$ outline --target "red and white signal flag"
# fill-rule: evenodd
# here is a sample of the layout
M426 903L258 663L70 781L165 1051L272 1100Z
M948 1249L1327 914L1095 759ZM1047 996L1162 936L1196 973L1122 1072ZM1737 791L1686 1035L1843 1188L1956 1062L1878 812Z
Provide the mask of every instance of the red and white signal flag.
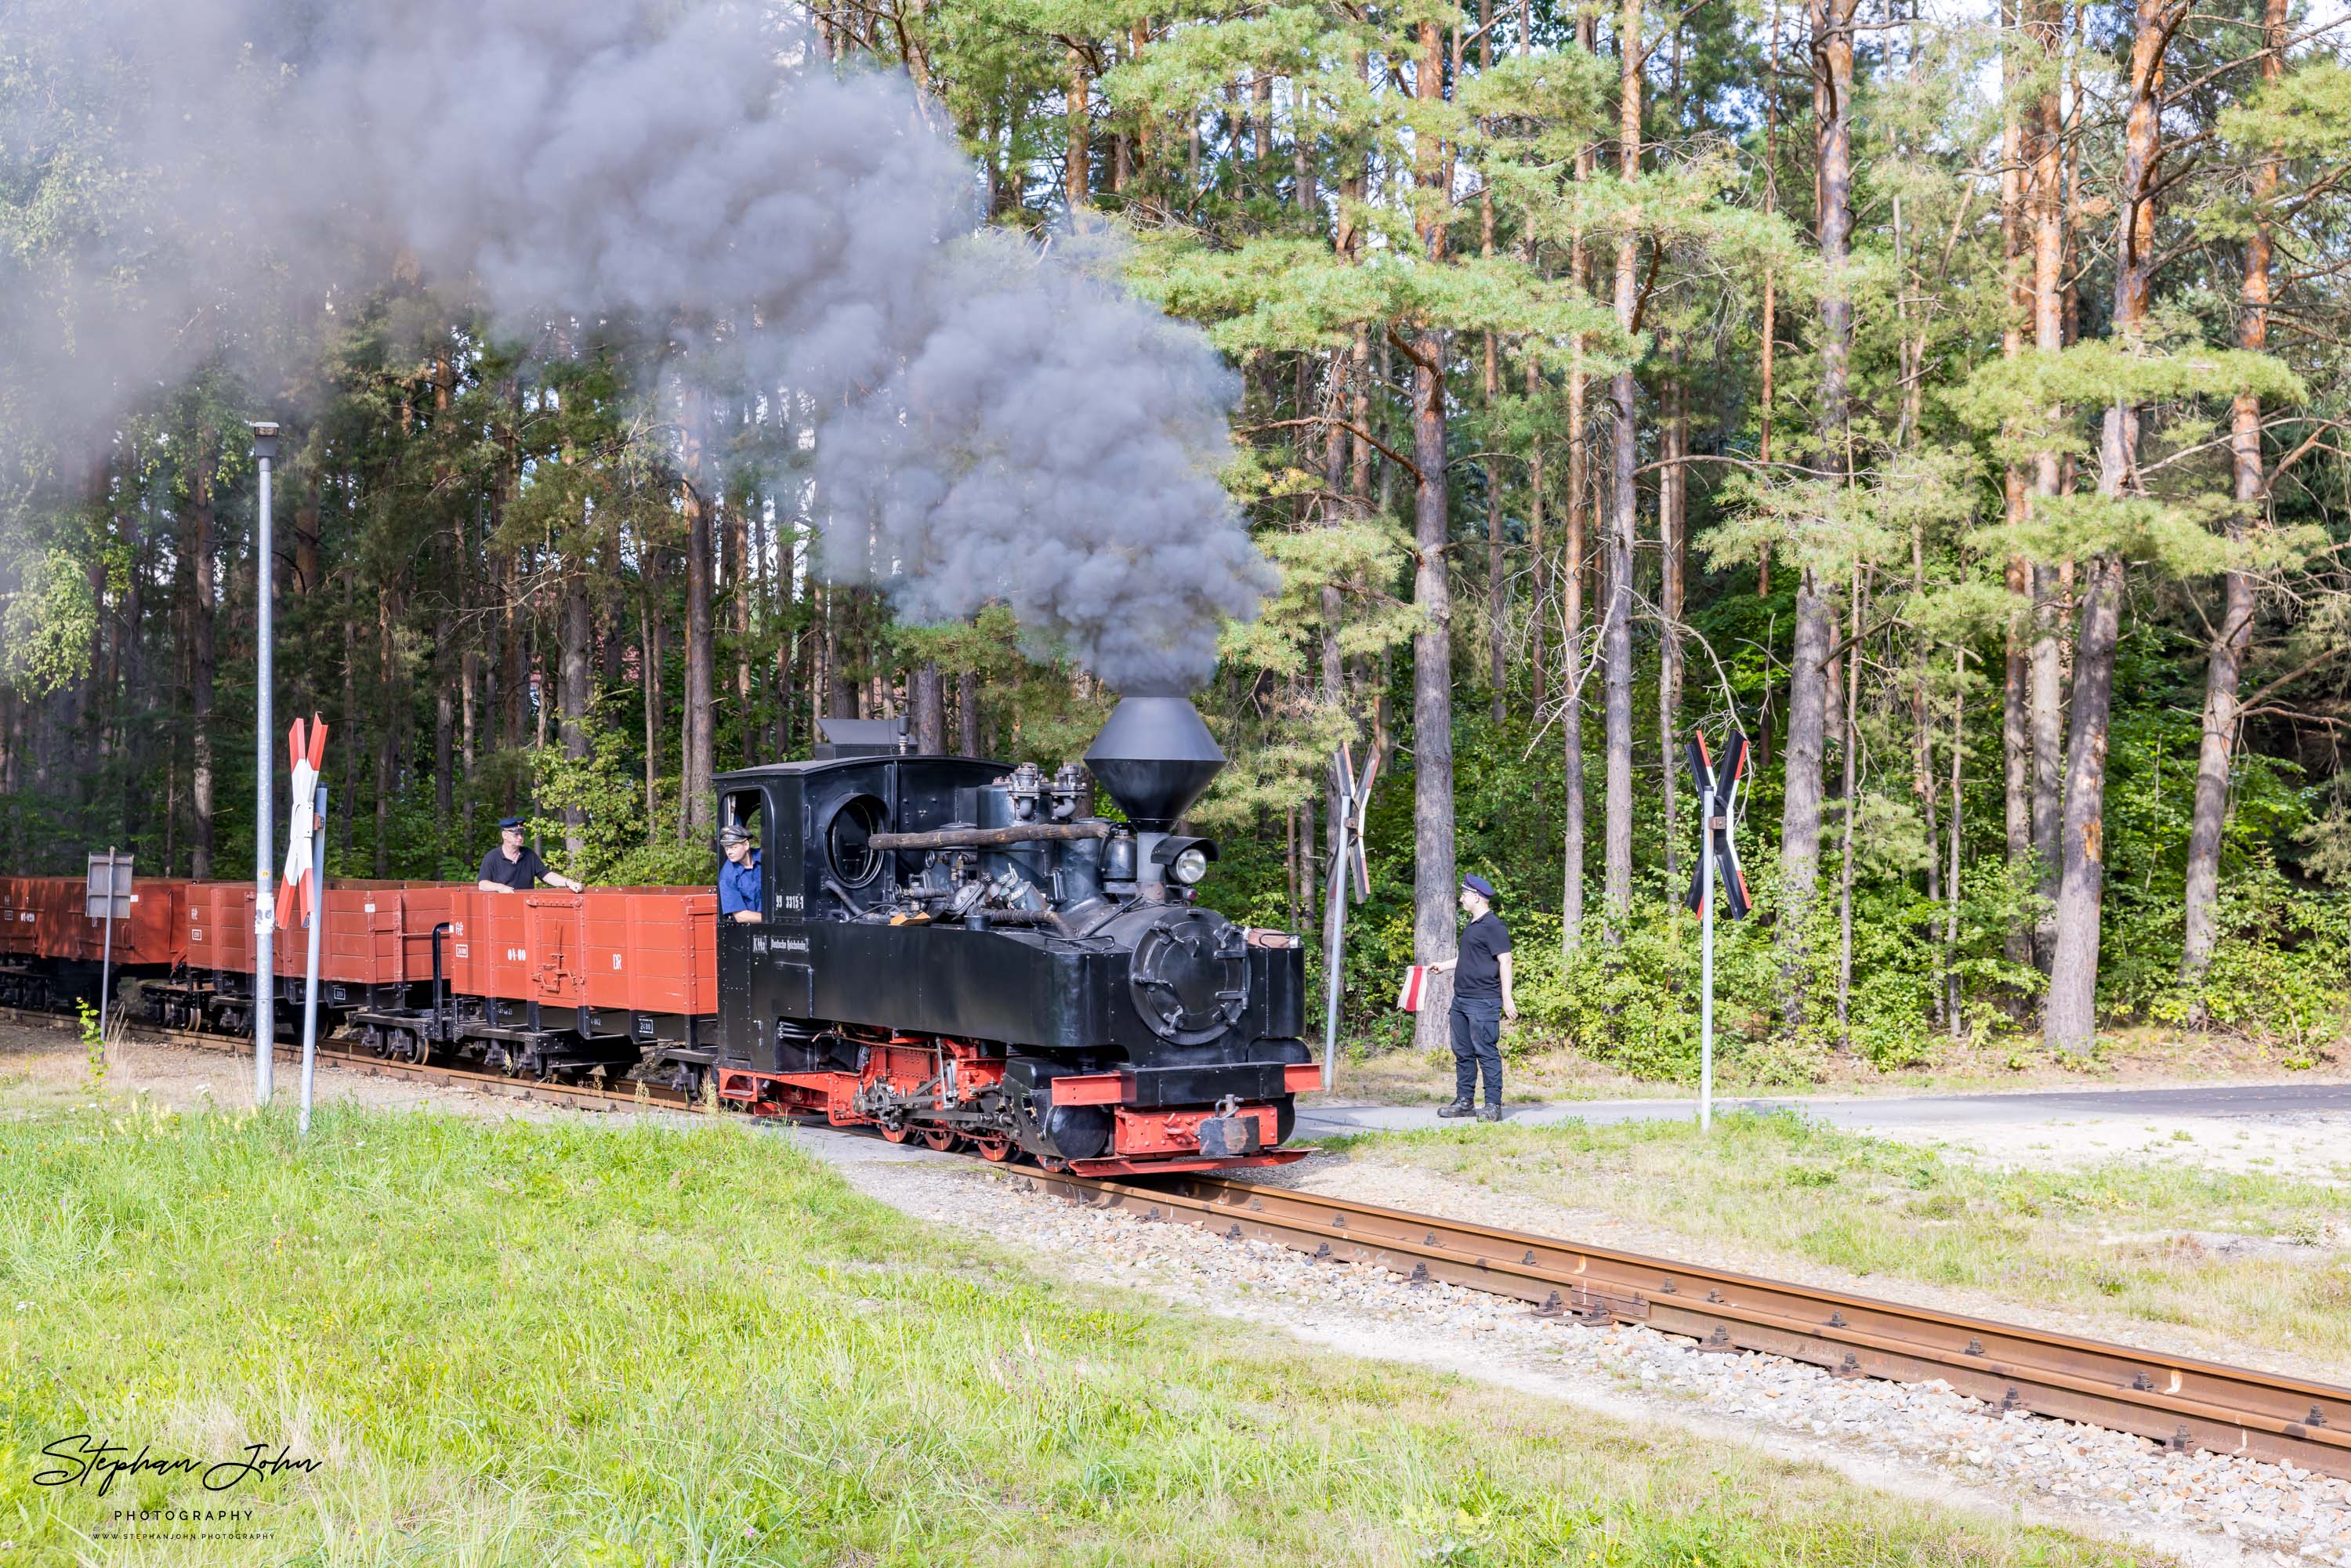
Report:
M293 722L288 737L292 780L292 794L288 843L276 912L277 925L293 929L298 913L315 914L318 904L317 870L312 863L318 780L325 752L328 729L322 717L314 715L307 726L299 717Z
M1416 1012L1422 1009L1426 991L1426 984L1431 966L1411 966L1405 969L1396 1005L1398 1009L1408 1012Z

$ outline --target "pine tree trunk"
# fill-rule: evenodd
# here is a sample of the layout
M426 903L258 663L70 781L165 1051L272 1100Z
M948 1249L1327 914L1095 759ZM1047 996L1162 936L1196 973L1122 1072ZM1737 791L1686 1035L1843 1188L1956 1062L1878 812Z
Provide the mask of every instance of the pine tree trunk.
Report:
M1447 430L1443 332L1432 329L1420 331L1411 351L1414 462L1418 471L1415 497L1415 601L1425 619L1414 641L1415 962L1430 965L1456 954L1456 852L1451 693L1451 615L1448 558ZM1443 98L1444 59L1440 26L1433 20L1420 24L1420 51L1416 63L1416 95L1426 102ZM1416 1045L1426 1051L1446 1048L1451 977L1440 974L1425 1008L1416 1016ZM1425 191L1442 194L1443 164L1433 146L1422 147L1415 177ZM1442 262L1445 237L1441 216L1424 216L1420 240L1427 264Z
M461 810L460 861L468 853L475 843L475 819L478 734L478 714L477 693L481 670L479 651L468 647L460 658L460 754L464 789Z
M1507 654L1508 585L1499 475L1495 462L1489 458L1485 465L1487 500L1489 676L1490 721L1499 729L1504 721L1507 684ZM1484 334L1485 403L1489 414L1499 392L1496 336L1490 331ZM1489 191L1485 196L1486 253L1491 255L1491 200Z
M2052 1049L2070 1052L2085 1051L2094 1043L2103 883L2103 790L2122 572L2120 558L2103 553L2091 559L2080 610L2061 847L2062 874L2054 920L2056 929L2044 1022L2046 1041Z
M563 593L560 641L560 736L566 758L583 762L590 755L589 715L590 706L593 620L584 573L576 566L568 572ZM578 875L585 848L583 811L576 802L565 803L567 865Z
M444 839L455 818L456 697L454 683L454 627L445 611L436 618L434 664L435 694L434 781L437 834Z
M2003 810L2006 861L2012 878L2024 877L2032 853L2032 763L2027 623L2031 613L2031 566L2022 556L2010 557L2003 575L2009 607L2005 636L2002 694ZM2022 99L2025 47L2014 0L2005 0L2001 8L2003 123L2001 228L2007 306L2002 323L2002 355L2011 361L2022 354L2024 328L2033 318L2033 292L2023 264L2028 171ZM2021 464L2010 462L2003 475L2003 516L2011 529L2021 528L2029 516L2030 479ZM2022 922L2009 923L2002 946L2008 962L2020 967L2033 961L2032 929Z
M975 758L981 756L979 727L979 685L976 670L966 670L958 674L957 716L962 756Z
M2082 597L2074 663L2055 943L2044 1027L2048 1045L2068 1052L2087 1051L2095 1042L2103 883L2103 793L2124 561L2110 551L2091 559ZM2153 198L2158 175L2165 47L2185 8L2186 0L2137 0L2118 202L2113 336L2121 344L2135 345L2146 330L2150 308L2155 259ZM2101 436L2098 491L2116 500L2135 487L2140 416L2137 406L2119 402L2105 410Z
M356 801L358 742L360 722L356 686L356 625L350 612L347 588L341 630L342 637L341 702L337 739L340 749L339 774L345 803L336 813L340 853L347 862L352 852L354 825L357 815Z
M641 592L639 605L643 741L643 782L647 842L649 847L658 841L659 827L658 783L662 756L661 642L662 622L653 612L649 557L641 557Z
M1544 487L1546 481L1544 447L1539 431L1530 444L1528 472L1529 549L1531 570L1531 593L1530 669L1531 711L1540 716L1548 703L1550 669L1548 657L1551 577L1548 557ZM1526 396L1531 406L1535 402L1542 388L1534 340L1526 343Z
M925 661L913 671L911 682L915 750L934 757L946 751L945 691L941 672L936 661Z
M1637 439L1635 375L1628 363L1612 379L1612 476L1606 596L1601 637L1606 669L1604 694L1605 786L1604 842L1605 908L1609 943L1620 943L1632 901L1632 555L1637 512ZM1619 116L1620 176L1629 186L1639 177L1642 146L1642 0L1625 0L1619 35L1622 51ZM1634 330L1638 279L1638 211L1627 214L1616 248L1614 303L1618 328L1629 338Z
M2218 941L2217 895L2220 850L2226 820L2228 786L2242 665L2251 640L2254 605L2252 580L2245 573L2231 571L2224 575L2222 612L2210 653L2186 874L2182 981L2199 988ZM2269 158L2255 167L2252 193L2257 225L2246 241L2239 330L2240 347L2258 354L2266 349L2273 240L2265 212L2278 186L2279 162ZM2231 540L2239 540L2262 505L2265 488L2260 397L2248 392L2233 400L2231 438L2235 496L2240 507L2227 521ZM2263 79L2273 85L2282 78L2287 19L2286 0L2265 0ZM2194 1022L2205 1022L2205 1005L2200 990L2192 1002Z
M2057 839L2062 827L2064 720L2060 571L2053 563L2037 562L2031 569L2035 622L2030 670L2033 788L2032 818L2034 847L2042 861L2038 893L2044 902L2034 936L2035 959L2046 971L2056 947L2055 904L2064 852ZM2033 0L2025 23L2041 56L2038 76L2043 89L2035 102L2025 144L2031 165L2027 199L2032 222L2032 313L2035 349L2047 355L2061 351L2065 342L2064 320L2065 231L2062 163L2064 131L2055 74L2064 50L2062 15L2054 0ZM2036 501L2059 496L2067 484L2058 453L2043 450L2035 458L2033 494ZM2063 423L2061 411L2051 410L2046 427L2054 430Z
M1586 531L1589 460L1585 429L1589 384L1583 333L1571 334L1567 394L1567 455L1565 532L1560 585L1562 597L1562 638L1563 826L1562 836L1562 954L1571 955L1581 946L1584 904L1585 834L1587 802L1583 742L1583 692L1585 677L1583 642ZM1571 232L1570 278L1579 292L1590 289L1590 259L1582 228ZM1572 176L1579 185L1590 181L1596 163L1589 141L1577 152ZM1578 14L1578 44L1587 54L1593 52L1595 18L1587 11Z
M1804 1018L1804 982L1801 972L1809 952L1809 930L1817 886L1826 721L1825 658L1834 634L1834 613L1809 567L1799 572L1787 720L1783 749L1784 789L1782 829L1782 923L1783 1014L1789 1029L1801 1028Z
M732 602L736 660L735 685L736 716L743 740L743 766L751 766L757 762L758 727L755 723L751 656L750 569L752 557L747 546L748 521L745 508L756 497L741 499L723 509L726 559L726 580Z
M1084 55L1074 44L1069 47L1066 95L1067 136L1064 166L1065 193L1071 214L1090 204L1090 146L1091 131L1090 78Z
M1850 997L1853 958L1853 898L1855 883L1854 845L1857 813L1857 743L1856 727L1861 654L1859 644L1866 613L1867 569L1857 567L1851 594L1848 637L1853 645L1845 665L1847 686L1842 709L1843 726L1840 737L1842 768L1839 886L1839 951L1836 1007L1840 1045L1850 1050Z
M1852 26L1855 0L1813 0L1810 17L1819 205L1818 235L1822 264L1820 435L1827 465L1843 469L1850 461L1848 378L1854 313L1846 274L1851 226L1851 124L1854 51ZM1800 1028L1805 1016L1809 935L1817 887L1828 685L1824 664L1835 634L1834 613L1813 570L1806 566L1799 578L1787 724L1782 846L1783 1015L1790 1029Z
M1671 370L1662 390L1663 412L1658 492L1658 527L1662 564L1659 601L1661 610L1659 706L1662 826L1666 875L1669 887L1679 883L1677 811L1677 739L1682 695L1684 656L1681 626L1685 608L1687 547L1687 420L1686 392L1680 377L1685 350L1677 339L1671 355Z
M687 641L685 650L684 720L679 842L693 842L710 829L715 773L715 720L713 698L715 653L711 503L705 481L700 396L690 393L684 421L684 507L686 523L685 582Z
M1954 1041L1962 1039L1965 1031L1960 985L1956 967L1960 902L1960 860L1962 839L1964 739L1967 706L1965 695L1966 652L1963 647L1955 651L1954 707L1949 781L1950 801L1948 871L1949 893L1942 948L1945 1014L1949 1036Z
M406 700L397 682L394 625L397 616L394 588L387 584L379 589L378 707L375 733L374 815L375 826L373 851L374 875L381 880L391 875L392 810L397 779L399 727L394 718L394 707Z

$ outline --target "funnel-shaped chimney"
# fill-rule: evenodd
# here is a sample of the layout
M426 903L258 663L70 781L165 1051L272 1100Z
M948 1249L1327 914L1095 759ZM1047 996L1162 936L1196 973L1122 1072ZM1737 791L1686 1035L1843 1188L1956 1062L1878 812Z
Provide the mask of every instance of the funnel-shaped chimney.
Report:
M1086 765L1139 831L1168 831L1224 767L1226 758L1194 706L1183 695L1135 694L1124 696L1084 758Z

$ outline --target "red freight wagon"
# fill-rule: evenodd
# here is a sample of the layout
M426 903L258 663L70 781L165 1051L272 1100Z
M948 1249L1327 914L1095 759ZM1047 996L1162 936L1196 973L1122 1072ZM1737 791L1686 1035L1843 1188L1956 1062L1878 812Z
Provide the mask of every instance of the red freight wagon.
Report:
M215 882L190 883L185 899L186 959L191 970L205 975L222 973L251 976L254 964L253 907L256 892L250 883Z
M72 877L8 878L6 920L9 952L69 963L100 964L107 950L106 921L87 916L87 881ZM138 879L131 894L129 913L113 922L112 944L114 961L125 967L167 966L178 962L184 953L179 912L189 883L166 879Z
M0 877L0 956L37 956L34 928L37 916L29 904L31 879L23 877Z
M405 1009L380 1005L352 1014L360 1035L389 1054L429 1058L438 1045L481 1053L489 1066L511 1072L546 1073L586 1058L613 1071L633 1065L640 1046L698 1041L709 1036L716 1010L716 893L701 888L596 888L585 893L486 894L460 887L429 890L446 896L449 931L442 946L446 984L435 994L429 986L430 969L410 968L410 980L429 982ZM412 888L408 931L413 960L431 922L419 909Z
M653 887L594 888L583 895L586 946L592 956L587 972L587 1001L594 1009L688 1015L716 1012L716 897L706 891Z
M320 988L322 1003L336 1008L402 1005L434 981L434 932L440 927L440 974L448 994L465 991L466 979L455 962L463 949L463 911L473 894L461 886L437 883L340 880L326 883L320 936ZM284 998L298 1005L307 962L308 931L298 925L277 934L274 959Z

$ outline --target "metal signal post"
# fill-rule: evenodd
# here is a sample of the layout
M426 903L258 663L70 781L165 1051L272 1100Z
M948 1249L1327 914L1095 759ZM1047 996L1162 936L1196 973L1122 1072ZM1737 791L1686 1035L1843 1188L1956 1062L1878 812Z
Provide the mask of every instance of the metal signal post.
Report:
M272 472L277 446L278 426L273 422L255 422L253 453L258 467L256 695L257 715L255 941L255 982L256 1104L266 1107L272 1094L275 1023L273 938L275 927L271 883L271 859L274 835L274 774L273 654L274 545L272 538Z
M1695 732L1687 746L1687 760L1701 804L1702 841L1699 869L1687 897L1687 905L1699 914L1701 924L1701 1069L1699 1120L1702 1132L1710 1130L1713 1091L1713 1039L1715 883L1719 871L1725 908L1730 918L1744 918L1751 904L1730 836L1738 786L1745 773L1749 744L1745 737L1733 734L1719 758L1709 758L1702 732Z
M1359 779L1353 770L1351 748L1343 743L1332 758L1334 817L1330 824L1331 868L1326 904L1326 1014L1325 1050L1322 1066L1322 1088L1326 1093L1332 1089L1343 977L1343 948L1348 886L1351 871L1355 902L1368 898L1368 873L1364 838L1364 820L1379 761L1376 746Z

